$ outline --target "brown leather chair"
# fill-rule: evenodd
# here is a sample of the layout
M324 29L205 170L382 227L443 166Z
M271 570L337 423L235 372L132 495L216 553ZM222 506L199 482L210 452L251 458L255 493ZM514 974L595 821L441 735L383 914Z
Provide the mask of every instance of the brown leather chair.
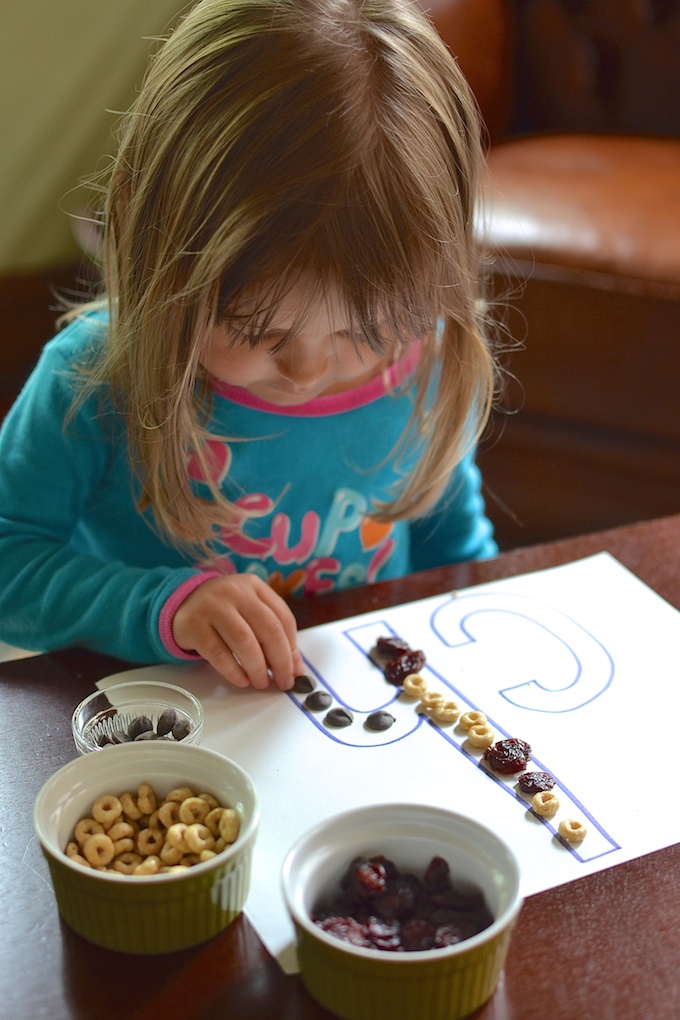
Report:
M489 133L488 168L479 220L480 236L491 255L495 296L507 300L507 327L520 346L510 356L505 412L495 415L491 438L480 449L489 511L504 549L680 511L680 95L680 0L421 0L444 39L456 55L478 99Z

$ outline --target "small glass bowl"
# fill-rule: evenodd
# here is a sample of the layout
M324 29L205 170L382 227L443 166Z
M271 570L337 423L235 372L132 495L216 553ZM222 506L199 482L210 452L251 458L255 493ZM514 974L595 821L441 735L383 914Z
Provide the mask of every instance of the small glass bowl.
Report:
M131 681L113 685L90 695L77 706L72 717L72 730L76 748L79 754L105 749L111 743L121 743L123 738L115 734L126 734L131 723L141 715L150 718L155 733L160 714L167 709L175 710L177 720L188 723L190 732L180 740L184 744L200 744L203 730L204 714L200 701L188 691L174 685L156 681ZM165 738L174 741L174 737L171 731Z

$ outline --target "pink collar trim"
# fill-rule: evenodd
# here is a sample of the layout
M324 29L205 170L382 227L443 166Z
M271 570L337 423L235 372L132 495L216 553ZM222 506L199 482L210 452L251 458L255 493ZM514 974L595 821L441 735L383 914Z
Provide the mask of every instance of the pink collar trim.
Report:
M418 362L421 344L417 344L397 362L386 369L380 375L360 386L340 393L319 397L300 405L280 406L266 401L243 388L225 383L215 377L210 377L210 386L214 393L241 406L264 412L286 416L307 417L331 415L347 412L368 404L397 389L411 376Z

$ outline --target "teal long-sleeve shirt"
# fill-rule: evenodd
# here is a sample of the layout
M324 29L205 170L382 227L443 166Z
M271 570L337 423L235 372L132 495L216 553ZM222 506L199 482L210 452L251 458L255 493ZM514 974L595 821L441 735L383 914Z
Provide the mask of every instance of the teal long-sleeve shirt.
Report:
M400 470L391 454L409 420L414 395L408 382L400 383L400 368L346 393L318 398L301 406L282 408L265 403L242 390L214 381L208 458L213 476L231 499L253 512L238 529L212 536L216 557L207 565L171 546L158 535L151 517L138 511L122 416L99 393L80 404L74 416L64 423L76 391L72 365L104 339L106 320L93 315L73 322L48 345L0 431L0 639L26 649L47 650L76 644L139 662L171 661L179 656L168 631L170 619L167 610L209 570L257 573L284 596L293 598L371 582L446 563L491 556L497 551L484 510L479 473L472 453L458 466L444 498L430 515L417 521L382 524L368 517L374 499L387 499ZM197 464L190 459L187 466L198 496L207 494Z

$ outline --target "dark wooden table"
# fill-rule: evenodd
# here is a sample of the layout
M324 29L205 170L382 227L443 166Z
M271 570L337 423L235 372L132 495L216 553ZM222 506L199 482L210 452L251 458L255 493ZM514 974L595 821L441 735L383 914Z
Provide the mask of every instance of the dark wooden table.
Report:
M308 997L298 977L285 977L243 916L215 940L195 949L158 957L137 957L99 949L80 938L61 923L31 822L35 795L49 775L76 755L69 726L72 709L101 677L126 667L117 660L76 649L0 664L0 1017L10 1020L90 1020L193 1020L228 1017L238 1020L322 1020L331 1016ZM529 898L525 903L512 942L504 976L494 998L477 1014L478 1020L572 1020L663 1020L680 1017L680 844ZM302 603L296 609L301 627L553 565L607 550L672 604L680 609L680 515L584 537L510 552L488 562L458 565ZM670 808L680 816L675 775L668 778Z

